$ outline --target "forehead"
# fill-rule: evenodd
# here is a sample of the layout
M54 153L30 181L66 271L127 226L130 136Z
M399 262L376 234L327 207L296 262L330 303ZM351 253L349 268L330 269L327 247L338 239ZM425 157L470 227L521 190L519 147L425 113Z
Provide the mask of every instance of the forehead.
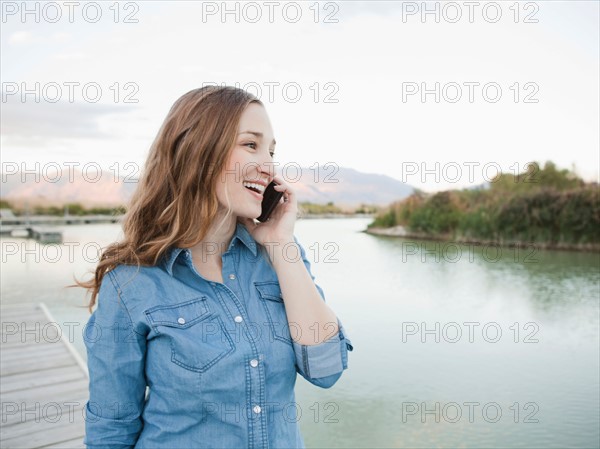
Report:
M238 129L240 132L249 130L263 133L268 140L273 139L273 133L271 124L267 113L264 107L256 103L251 103L243 112L240 118Z

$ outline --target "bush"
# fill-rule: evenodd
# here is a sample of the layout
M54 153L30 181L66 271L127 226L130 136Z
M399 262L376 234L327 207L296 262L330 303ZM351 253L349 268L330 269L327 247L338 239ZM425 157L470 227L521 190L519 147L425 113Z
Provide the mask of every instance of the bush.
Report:
M566 170L558 170L549 160L542 169L534 162L526 172L518 175L502 174L495 178L490 190L458 190L439 192L429 196L419 191L402 201L394 203L380 212L370 226L391 227L399 224L407 227L409 231L436 235L451 235L471 239L559 244L573 244L600 243L600 194L597 184L586 184L573 173Z

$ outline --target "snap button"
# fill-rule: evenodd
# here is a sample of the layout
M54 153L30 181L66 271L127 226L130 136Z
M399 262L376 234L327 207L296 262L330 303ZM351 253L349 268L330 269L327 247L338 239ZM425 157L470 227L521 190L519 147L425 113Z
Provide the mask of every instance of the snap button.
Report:
M179 317L181 318L178 318L178 323L181 324L185 324L185 319L183 317Z
M261 411L261 407L257 405L256 404L253 408L254 413L259 414Z
M242 322L243 320L243 318L242 317L238 315L239 316L234 317L234 321L238 323Z
M250 364L253 368L254 367L258 366L258 360L254 359L253 358L250 362Z
M230 274L229 277L232 281L233 280L235 279L235 274Z

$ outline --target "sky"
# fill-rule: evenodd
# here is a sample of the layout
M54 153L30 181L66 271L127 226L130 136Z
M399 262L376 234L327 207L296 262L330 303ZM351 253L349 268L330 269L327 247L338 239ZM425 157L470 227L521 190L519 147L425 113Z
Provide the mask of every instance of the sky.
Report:
M327 173L331 164L389 176L429 192L473 186L489 180L498 172L524 172L527 162L552 160L561 168L573 169L587 181L598 181L600 160L599 31L599 1L479 2L111 2L2 2L1 58L2 99L0 140L3 172L75 167L89 169L101 168L123 176L138 176L151 144L172 103L184 93L207 84L236 85L258 95L265 105L277 139L276 161L284 177L288 167L300 165Z

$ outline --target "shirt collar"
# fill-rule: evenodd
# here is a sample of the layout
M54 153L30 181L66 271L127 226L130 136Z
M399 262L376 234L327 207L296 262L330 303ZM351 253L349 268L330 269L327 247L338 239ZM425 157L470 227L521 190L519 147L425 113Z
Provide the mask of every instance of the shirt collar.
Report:
M234 247L235 241L239 239L251 252L255 258L257 255L257 246L256 242L247 229L246 226L239 222L236 222L236 228L228 249L229 252ZM175 261L182 252L187 252L189 257L191 256L189 248L181 248L174 245L167 253L164 257L163 263L166 270L172 277L173 273L173 266Z

